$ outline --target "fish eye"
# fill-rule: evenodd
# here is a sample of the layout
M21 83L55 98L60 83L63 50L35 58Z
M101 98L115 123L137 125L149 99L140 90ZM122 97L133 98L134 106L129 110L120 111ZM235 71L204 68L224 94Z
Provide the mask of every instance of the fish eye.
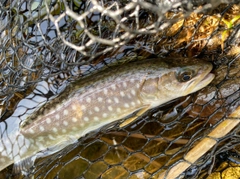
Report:
M185 72L181 72L178 76L178 80L181 82L186 82L192 79L193 75L193 72L191 71L183 71Z

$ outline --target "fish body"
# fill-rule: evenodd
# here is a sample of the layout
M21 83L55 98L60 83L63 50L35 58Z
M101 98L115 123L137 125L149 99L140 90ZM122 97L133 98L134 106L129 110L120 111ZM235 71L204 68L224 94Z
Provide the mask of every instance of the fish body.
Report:
M21 125L14 138L20 139L24 145L16 146L17 140L9 139L8 143L2 139L0 144L4 145L0 150L0 170L13 163L31 156L44 149L54 146L75 141L86 134L112 122L117 121L137 111L142 111L141 114L147 110L179 97L187 95L204 87L211 82L214 77L210 72L212 68L212 64L193 59L175 60L150 59L131 63L123 66L115 67L106 70L80 80L68 86L64 93L61 94L50 102L46 104L32 115ZM131 121L124 124L123 126L131 122ZM12 145L6 144L11 143Z

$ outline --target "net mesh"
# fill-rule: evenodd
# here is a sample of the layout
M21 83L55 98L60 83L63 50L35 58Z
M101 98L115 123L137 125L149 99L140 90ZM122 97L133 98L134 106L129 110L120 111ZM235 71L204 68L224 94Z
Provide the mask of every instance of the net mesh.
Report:
M125 61L129 61L138 58L148 58L195 57L210 61L214 64L215 79L210 85L196 93L179 99L171 103L149 111L132 124L120 129L118 122L111 127L107 126L82 138L77 142L50 156L37 159L35 164L27 174L15 173L11 166L0 172L0 178L25 178L31 176L39 178L160 178L171 174L174 167L183 164L189 165L188 170L180 169L180 178L205 178L210 177L212 173L221 176L227 176L225 162L235 167L239 162L239 128L237 124L240 116L233 114L239 105L240 95L240 46L240 5L238 1L214 1L210 2L199 0L186 1L164 0L143 1L139 0L130 1L92 0L33 0L29 1L3 0L0 4L0 66L0 105L1 124L0 133L1 139L9 135L10 127L8 121L19 123L39 107L64 90L68 83L84 76L89 75L100 69L109 68L114 64L124 65ZM192 151L202 139L210 140L214 145L195 161L192 158ZM229 129L220 125L227 121L236 122L236 126ZM227 134L217 137L210 133L220 127L221 132ZM12 145L21 145L17 141ZM201 149L207 146L202 144Z

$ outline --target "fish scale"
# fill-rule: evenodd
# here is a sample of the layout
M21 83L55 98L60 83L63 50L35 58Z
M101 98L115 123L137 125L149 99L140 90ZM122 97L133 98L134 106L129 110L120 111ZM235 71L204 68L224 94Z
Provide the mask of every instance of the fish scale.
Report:
M92 126L96 125L95 129L97 129L99 124L103 121L106 123L112 122L112 119L124 117L126 114L130 114L134 111L141 109L142 103L139 99L138 95L139 91L137 89L138 85L135 84L133 79L130 79L123 82L119 81L118 83L110 84L107 88L97 89L95 93L90 92L90 94L83 93L83 95L76 95L66 100L60 105L58 107L54 107L49 110L45 114L38 117L32 122L21 129L21 134L28 138L37 138L39 142L42 141L46 144L46 141L52 140L56 140L59 135L67 134L76 133L76 139L84 135L89 132L88 128L94 130ZM51 128L48 127L50 124Z
M179 97L187 95L204 87L212 81L214 75L210 73L212 66L210 63L193 59L148 59L127 64L123 66L112 67L88 77L84 78L69 85L66 90L50 102L44 105L33 114L26 119L17 131L10 133L7 138L2 137L0 143L0 171L11 164L33 156L43 150L53 147L52 153L56 152L71 143L88 133L110 123L115 122L136 112L137 114L120 124L120 127L125 126L133 121L147 110ZM24 161L17 164L23 169ZM46 156L51 152L45 152ZM19 143L24 143L24 145L19 145Z

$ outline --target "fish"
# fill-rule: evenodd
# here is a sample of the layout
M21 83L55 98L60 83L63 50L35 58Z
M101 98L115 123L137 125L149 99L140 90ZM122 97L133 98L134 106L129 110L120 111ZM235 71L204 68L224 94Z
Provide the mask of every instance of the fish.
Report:
M14 163L26 163L22 160L35 156L43 151L52 147L54 148L53 153L72 143L76 142L81 137L106 125L124 118L131 116L119 124L120 128L126 126L134 121L148 110L156 107L172 100L189 94L197 91L205 87L213 80L215 76L211 71L213 67L211 63L197 59L188 58L178 59L166 59L157 58L153 59L141 60L124 65L112 67L81 79L68 85L68 87L54 99L44 105L28 117L24 121L16 132L8 135L8 138L2 136L0 143L0 171Z

